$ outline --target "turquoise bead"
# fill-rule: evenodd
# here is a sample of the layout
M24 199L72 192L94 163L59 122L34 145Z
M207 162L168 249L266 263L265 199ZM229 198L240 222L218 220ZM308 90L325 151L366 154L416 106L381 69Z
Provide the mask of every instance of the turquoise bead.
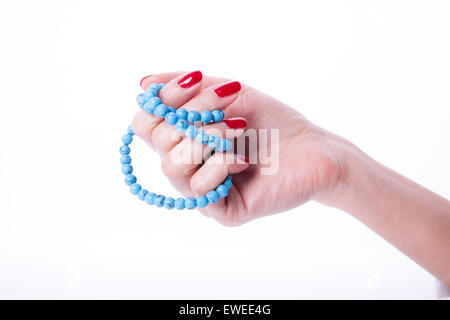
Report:
M168 112L168 108L167 106L163 104L159 104L156 108L154 112L154 116L155 115L162 118L165 117Z
M152 91L152 92L156 92L156 94L158 94L160 89L159 90L159 85L155 84L151 84L145 91L146 93Z
M194 197L187 197L185 201L185 205L187 209L192 209L196 208L197 205L196 200Z
M207 144L209 139L209 135L204 131L199 131L195 138L198 143L203 144Z
M159 195L155 197L155 201L154 202L155 206L160 207L164 206L165 195L164 197L164 195Z
M175 208L179 210L181 210L185 208L185 202L184 198L177 198L175 201Z
M146 94L154 94L154 96L157 96L159 92L159 85L154 86L154 84L151 84L145 91Z
M169 106L168 109L169 114L170 112L174 112L175 114L176 110L174 107Z
M221 198L225 197L227 196L229 191L228 192L228 187L226 185L223 184L219 185L216 189L216 191Z
M126 175L131 174L133 171L133 167L129 164L124 164L121 169L122 173Z
M161 104L161 99L158 97L154 97L150 99L149 98L147 102L151 103L152 104L156 107Z
M159 89L163 89L161 88L165 87L166 84L164 83L160 83L159 85Z
M199 208L203 208L207 206L208 204L208 200L206 196L199 196L196 201Z
M122 145L119 150L120 154L122 155L126 155L130 153L130 149L128 145Z
M217 110L212 111L212 115L213 119L214 122L218 122L222 120L223 120L224 116L224 114L222 110L217 109Z
M207 142L208 147L213 148L213 149L217 147L218 146L219 138L217 136L213 135L209 135L208 144Z
M157 106L161 104L161 101L159 97L153 97L148 100L146 104L148 104L149 108L151 106L152 108L156 108Z
M159 92L160 88L160 85L157 83L153 83L146 89L153 89Z
M156 106L152 103L148 102L144 104L143 110L148 114L153 114L155 110Z
M157 97L158 93L158 91L153 88L148 87L144 95L147 100L148 100L152 98Z
M132 125L129 125L127 129L127 133L132 136L135 134L132 128Z
M128 164L131 163L131 157L128 155L122 155L120 158L120 163L124 165L124 164Z
M223 183L226 187L231 188L232 184L232 182L230 178L227 178Z
M164 202L164 206L165 208L170 210L174 208L174 204L175 200L173 198L169 197L167 198L165 198Z
M211 122L211 121L213 118L211 111L207 110L205 110L201 112L201 120L203 123L207 123Z
M182 119L178 119L177 123L176 124L176 130L183 132L185 131L188 126L188 122L187 121Z
M187 120L188 112L184 108L180 108L176 110L176 113L179 119Z
M125 176L125 180L124 178L126 184L130 186L131 185L135 183L136 182L136 178L133 174L129 174Z
M142 189L140 184L135 183L130 186L130 191L132 194L136 194Z
M123 135L122 138L122 142L126 145L130 144L133 140L133 139L132 135L131 135L127 133L128 134Z
M198 131L197 127L193 126L194 125L189 125L185 131L185 135L190 138L194 138L197 135Z
M207 198L209 203L213 203L213 204L218 202L219 198L219 194L216 191L212 190L214 191L209 191L206 195Z
M187 121L190 123L194 123L198 121L200 121L201 117L199 113L197 111L193 110L191 111L189 111L187 117Z
M137 194L138 198L143 201L148 193L148 190L144 189L141 189Z
M152 192L150 194L150 192L146 194L145 199L146 203L151 204L149 205L153 205L154 203L154 199L155 201L156 194Z
M231 141L226 139L220 138L218 144L217 149L222 152L229 151L231 150L232 146Z
M165 121L170 125L175 125L177 122L178 121L178 117L175 112L169 112L165 117Z
M148 101L147 100L144 94L143 95L142 93L137 96L137 102L140 108L143 108L144 104Z

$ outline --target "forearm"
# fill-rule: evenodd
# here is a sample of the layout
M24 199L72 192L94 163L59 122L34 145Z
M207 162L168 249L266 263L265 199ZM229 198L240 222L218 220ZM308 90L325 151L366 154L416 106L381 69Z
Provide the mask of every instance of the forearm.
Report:
M346 172L342 181L327 203L351 214L442 281L450 287L450 202L380 164L355 148L350 148L345 154Z

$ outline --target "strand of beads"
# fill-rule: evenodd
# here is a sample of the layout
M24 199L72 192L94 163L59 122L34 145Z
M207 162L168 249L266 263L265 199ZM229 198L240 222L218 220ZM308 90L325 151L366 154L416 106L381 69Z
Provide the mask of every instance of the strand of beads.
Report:
M210 123L219 122L223 120L224 114L222 110L218 109L211 111L205 110L200 113L194 110L188 112L183 107L176 110L172 107L164 105L158 96L159 91L165 84L155 84L149 86L144 93L138 95L137 98L138 105L148 114L152 114L161 118L165 118L166 123L170 125L174 125L178 131L184 132L187 137L195 139L196 142L207 145L214 150L217 150L223 152L231 150L232 144L230 140L218 137L214 134L209 135L204 131L198 129L194 124L200 121L203 125Z
M166 123L170 125L174 125L178 131L184 132L187 137L195 139L196 142L207 145L214 151L219 151L223 152L231 150L232 145L230 140L218 137L214 135L208 135L205 131L199 130L194 124L199 121L205 124L222 121L224 117L222 110L206 111L199 113L196 111L188 111L183 108L176 110L172 107L167 106L162 103L158 96L159 91L165 84L152 84L143 94L139 94L137 98L138 104L145 112L165 119ZM131 124L126 134L122 136L122 145L119 150L121 156L119 161L122 165L121 171L125 176L125 182L130 188L130 192L149 204L158 207L164 207L169 210L175 207L179 210L185 209L203 208L212 203L216 203L219 199L227 196L232 184L230 175L214 190L209 191L206 195L203 195L196 198L192 197L173 199L175 198L158 195L143 188L137 183L137 179L133 174L133 168L131 164L130 149L129 145L132 143L134 134Z

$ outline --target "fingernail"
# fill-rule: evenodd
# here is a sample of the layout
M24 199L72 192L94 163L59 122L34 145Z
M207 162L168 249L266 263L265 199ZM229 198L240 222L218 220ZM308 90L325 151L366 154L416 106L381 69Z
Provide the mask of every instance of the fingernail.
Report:
M217 88L214 90L217 95L217 96L222 97L228 96L237 92L240 91L241 87L240 83L236 81L229 83Z
M249 158L247 156L240 154L235 154L236 158L241 161L247 164L249 163Z
M177 84L182 88L188 88L198 83L202 80L202 73L199 71L194 71L184 76L184 77L179 80Z
M230 118L223 120L228 127L232 129L242 129L247 127L247 122L245 118L237 117L233 118Z
M149 75L144 77L140 80L140 85L142 88L142 84L144 80L152 76L153 75Z

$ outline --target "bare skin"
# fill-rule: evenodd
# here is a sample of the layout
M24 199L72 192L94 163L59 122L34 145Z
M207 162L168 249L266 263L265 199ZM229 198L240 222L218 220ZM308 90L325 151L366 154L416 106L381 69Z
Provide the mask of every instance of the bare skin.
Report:
M294 109L244 84L240 91L225 97L218 97L213 90L232 81L226 79L204 76L200 82L188 88L181 88L177 83L187 72L156 74L142 80L141 85L144 91L151 83L168 83L159 93L164 104L178 108L201 111L222 108L227 118L242 117L247 120L247 128L262 129L279 129L279 169L274 175L262 175L260 162L247 164L241 156L235 156L235 162L225 161L223 153L216 153L202 165L198 164L198 159L204 158L208 150L193 148L190 140L174 133L174 129L156 117L141 111L135 116L133 130L162 157L162 169L173 185L185 196L199 196L218 186L229 173L233 174L233 185L227 197L199 211L225 225L239 225L260 217L285 211L312 200L346 211L365 224L450 287L450 202L376 162L348 141L313 124ZM204 126L205 131L215 130L224 134L228 127L222 123ZM232 132L233 137L240 137L245 130L239 129ZM180 158L197 160L178 162Z

